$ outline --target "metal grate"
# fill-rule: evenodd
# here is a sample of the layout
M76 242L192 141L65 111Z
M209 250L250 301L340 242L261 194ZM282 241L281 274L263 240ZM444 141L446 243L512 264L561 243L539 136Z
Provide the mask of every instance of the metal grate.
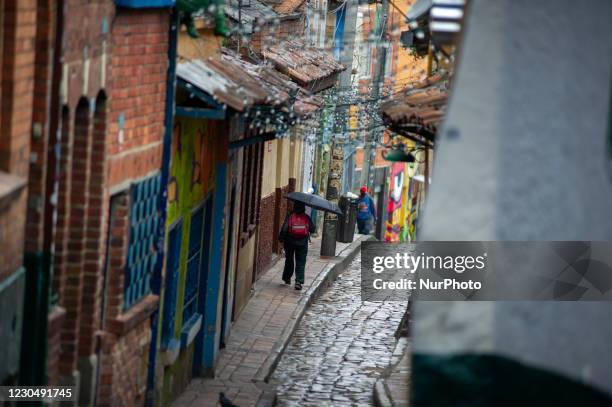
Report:
M151 292L150 281L153 270L156 264L158 255L155 243L160 220L158 205L159 194L161 189L160 175L156 174L140 182L133 184L130 191L131 197L129 217L130 225L130 232L128 253L125 271L124 298L124 309L128 309L138 302Z

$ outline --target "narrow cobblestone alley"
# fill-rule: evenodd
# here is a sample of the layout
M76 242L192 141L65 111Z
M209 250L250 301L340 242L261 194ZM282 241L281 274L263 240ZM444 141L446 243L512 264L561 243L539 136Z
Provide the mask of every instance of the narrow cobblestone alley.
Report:
M346 270L321 297L314 301L302 320L270 381L277 386L278 406L312 406L343 405L363 406L372 405L372 387L389 362L395 343L394 335L407 306L406 302L360 302L360 257L356 257Z

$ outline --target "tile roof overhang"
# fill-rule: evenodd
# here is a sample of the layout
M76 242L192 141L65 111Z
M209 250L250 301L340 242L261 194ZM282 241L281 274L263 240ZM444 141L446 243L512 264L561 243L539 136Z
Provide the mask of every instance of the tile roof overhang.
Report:
M304 4L305 0L284 0L274 6L274 10L279 14L284 15L294 13Z
M438 77L432 77L417 85L403 90L381 103L380 111L383 121L392 131L416 141L429 145L434 144L436 134L444 116L448 95L447 91L442 88L442 79Z
M325 50L318 48L306 46L303 42L292 40L275 45L263 50L263 55L266 60L271 62L279 71L287 75L301 86L312 92L318 92L334 85L338 74L347 68L335 60L331 54Z
M285 114L293 112L301 118L319 109L323 105L321 100L302 89L288 77L268 65L256 64L244 60L237 54L229 50L225 49L219 57L205 60L192 59L179 62L177 66L177 77L195 87L212 98L213 102L225 105L238 112L245 112L250 108L256 106L267 106Z

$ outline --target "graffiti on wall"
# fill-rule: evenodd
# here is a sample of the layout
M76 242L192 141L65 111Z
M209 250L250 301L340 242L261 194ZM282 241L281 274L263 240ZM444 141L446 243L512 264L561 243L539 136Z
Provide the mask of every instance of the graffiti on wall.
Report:
M171 163L168 190L168 224L174 223L185 211L190 210L204 199L214 188L216 151L214 140L214 132L207 121L188 119L181 119L176 121L173 134L171 153Z
M405 199L406 195L405 186L405 178L408 179L406 163L392 163L389 184L389 196L387 206L387 219L385 240L391 242L396 242L400 241L401 230L404 223L404 209L406 205Z
M423 186L421 182L417 181L414 177L419 170L421 164L413 163L393 163L389 179L389 196L387 206L387 218L385 240L392 242L407 242L416 241L417 221L421 204L421 193Z
M176 307L174 329L174 334L178 335L182 327L184 302L192 218L194 211L198 213L203 211L197 210L211 194L215 186L215 167L220 156L219 150L226 146L222 143L215 143L216 130L208 121L180 118L176 121L173 131L170 170L168 185L167 220L167 229L181 219L182 228L180 235L180 245L172 246L171 242L169 247L175 247L178 260Z

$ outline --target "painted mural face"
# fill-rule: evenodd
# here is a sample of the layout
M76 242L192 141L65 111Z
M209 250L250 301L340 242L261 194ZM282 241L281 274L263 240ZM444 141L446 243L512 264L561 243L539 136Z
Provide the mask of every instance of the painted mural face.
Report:
M385 240L395 242L401 240L402 230L406 223L406 197L404 181L407 176L407 165L404 163L394 163L391 168L389 184L390 191L387 206L387 220Z
M392 212L400 208L402 204L402 196L404 180L404 173L407 166L403 163L394 163L392 166L392 170L390 178L390 190L389 194L390 198L390 206L389 211Z
M404 173L403 171L399 173L398 173L393 176L392 183L393 181L392 187L392 191L391 196L393 200L395 203L399 203L401 206L401 201L402 191L404 179Z

